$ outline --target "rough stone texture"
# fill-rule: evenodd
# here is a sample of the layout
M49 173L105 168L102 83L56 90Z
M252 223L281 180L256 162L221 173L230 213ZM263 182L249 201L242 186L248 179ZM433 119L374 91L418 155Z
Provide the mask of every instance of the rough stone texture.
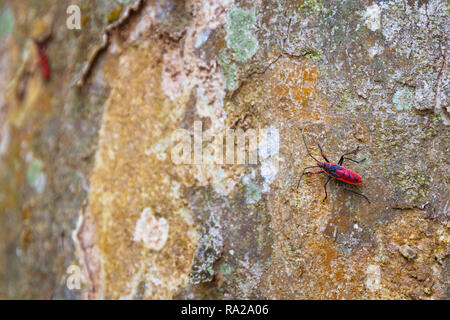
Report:
M82 14L82 30L68 30L65 26L67 1L0 1L0 281L0 298L107 298L156 299L160 298L363 299L449 299L449 133L448 62L449 6L444 1L288 1L158 1L78 1ZM178 141L173 137L181 128L187 137L202 129L204 135L220 137L228 130L266 129L266 141L258 141L258 164L216 164L210 154L191 164L176 164L172 152ZM332 162L342 154L360 147L355 159L368 159L360 164L345 162L348 167L360 173L364 181L358 189L371 200L370 204L333 181L328 184L328 199L322 204L324 176L305 176L297 190L297 182L303 167L314 165L303 144L302 133L316 158L320 156L316 146L319 141ZM32 37L40 38L52 33L46 49L52 70L50 82L43 79ZM69 265L82 267L83 288L70 291L66 285ZM135 230L150 232L137 238ZM206 140L202 148L214 144Z

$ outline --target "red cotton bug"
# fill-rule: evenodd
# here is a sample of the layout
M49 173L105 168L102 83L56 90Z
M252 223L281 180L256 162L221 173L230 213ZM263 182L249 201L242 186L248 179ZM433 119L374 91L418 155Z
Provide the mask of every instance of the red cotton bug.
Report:
M364 195L348 188L347 188L346 184L358 185L362 183L362 179L360 175L353 171L342 166L344 160L348 160L357 163L367 160L365 158L359 161L348 158L346 156L351 154L355 154L358 152L359 148L353 151L343 154L340 158L337 164L333 163L328 160L326 156L323 152L319 143L318 146L322 156L326 162L321 162L312 156L309 150L305 140L304 135L302 135L305 146L309 156L314 159L317 163L317 165L304 168L303 172L299 180L297 186L297 190L301 182L302 177L306 174L319 174L326 173L328 177L324 185L325 195L324 199L321 201L324 202L327 198L327 191L326 187L331 178L344 182L343 186L346 190L358 195L364 198L370 203L369 199ZM314 172L305 172L307 169L319 167L322 169Z
M38 56L43 76L45 80L49 80L50 76L50 68L45 50L45 43L44 41L40 41L36 39L33 39L38 51Z

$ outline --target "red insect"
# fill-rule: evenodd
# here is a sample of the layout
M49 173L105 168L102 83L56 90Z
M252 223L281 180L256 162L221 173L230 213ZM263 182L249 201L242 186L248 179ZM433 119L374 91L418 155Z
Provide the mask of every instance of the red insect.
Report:
M304 168L303 172L298 182L297 189L304 174L320 174L324 173L328 175L328 179L326 181L324 185L325 195L323 201L325 201L327 197L327 192L326 187L331 178L344 182L343 186L346 190L358 195L366 199L370 203L369 199L364 195L353 190L347 188L346 184L358 185L362 183L362 179L360 175L353 171L342 166L343 160L348 160L357 163L367 160L365 158L359 161L351 159L346 157L347 155L354 154L358 152L358 147L356 150L346 153L340 157L340 159L337 164L333 163L328 160L326 156L323 152L321 146L318 144L322 157L324 158L326 162L321 162L312 156L309 150L303 134L303 140L307 151L310 157L314 159L317 163L317 165ZM305 172L306 169L320 167L321 170L314 172Z
M50 76L50 68L45 50L45 42L37 40L38 39L33 39L33 40L37 47L38 52L38 56L43 76L45 80L49 80Z

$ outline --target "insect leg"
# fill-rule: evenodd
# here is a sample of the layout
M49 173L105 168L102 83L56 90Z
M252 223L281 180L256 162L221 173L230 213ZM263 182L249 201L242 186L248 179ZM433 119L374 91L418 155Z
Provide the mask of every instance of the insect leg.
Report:
M345 190L349 191L360 196L364 198L369 202L367 203L370 203L369 199L364 195L348 188L346 185L347 184L343 184Z
M320 162L315 158L313 157L309 150L304 137L304 133L302 136L307 152L309 156L317 162Z
M311 168L315 168L319 166L311 166L309 167L304 168L302 174L299 179L298 181L297 188L298 189L300 182L302 178L305 174L320 174L324 172L325 171L311 172L306 172L304 171Z
M359 151L359 146L358 148L350 152L346 153L341 156L339 161L338 164L338 165L342 165L344 158L346 155L355 154Z
M326 162L330 162L327 158L322 149L320 145L321 144L318 144L319 150L320 148L321 155L325 160Z
M344 157L341 164L343 163L343 160L348 160L356 163L360 163L366 160L366 158L365 158L361 160L356 160L345 157Z
M330 176L329 176L324 185L325 195L324 199L321 201L324 202L327 198L327 191L326 187L331 178Z

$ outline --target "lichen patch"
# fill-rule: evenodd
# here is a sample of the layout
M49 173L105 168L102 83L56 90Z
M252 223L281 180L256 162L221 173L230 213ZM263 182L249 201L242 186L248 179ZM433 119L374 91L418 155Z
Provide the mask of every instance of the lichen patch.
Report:
M135 232L134 230L133 240L137 242L141 242L149 249L160 251L166 243L168 237L169 231L169 226L167 220L163 218L156 218L153 214L150 208L145 208L142 212L140 217L136 223Z

